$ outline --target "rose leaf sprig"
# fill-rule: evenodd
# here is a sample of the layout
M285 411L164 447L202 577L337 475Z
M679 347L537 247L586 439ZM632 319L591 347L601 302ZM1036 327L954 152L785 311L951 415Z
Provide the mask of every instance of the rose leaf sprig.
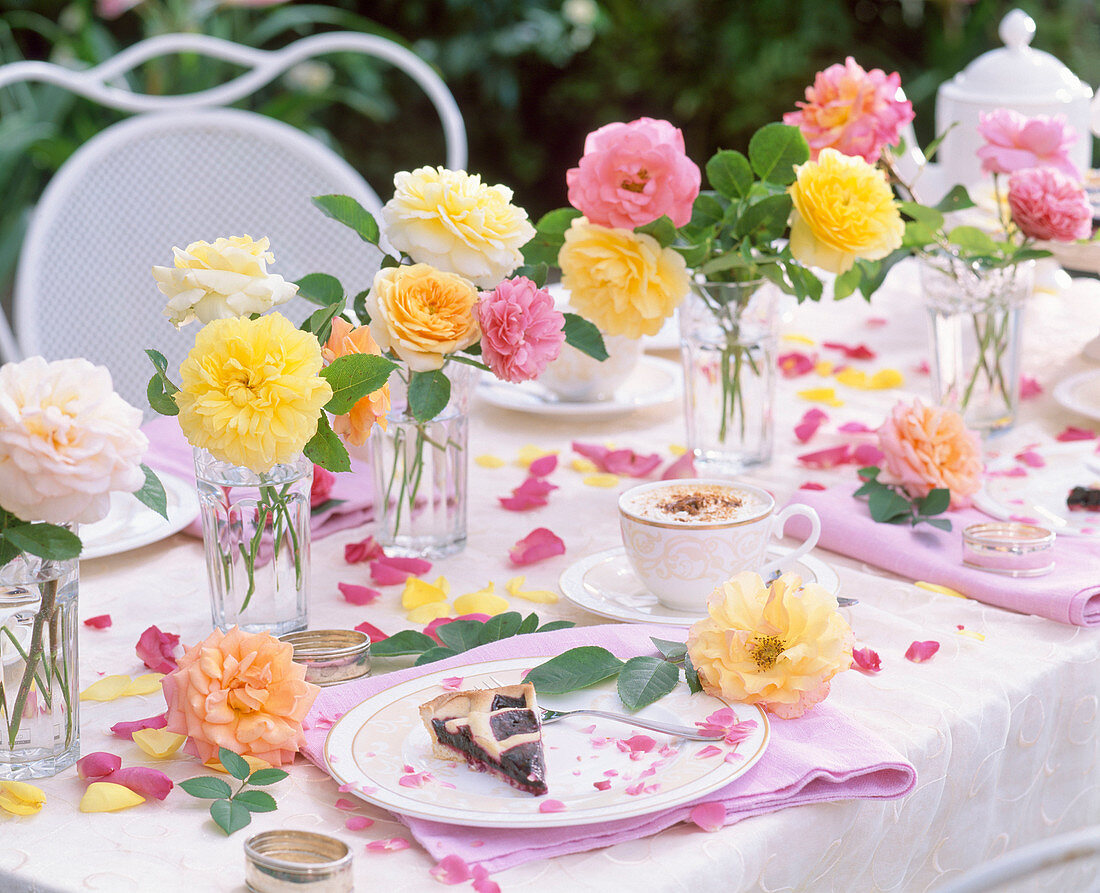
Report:
M914 527L921 523L926 523L941 530L950 531L953 525L949 519L933 517L948 510L951 500L951 491L945 488L933 488L924 497L911 498L901 485L890 485L878 480L881 470L875 466L859 468L858 473L863 483L852 495L858 498L866 495L872 520L880 523L909 524Z
M231 776L242 783L235 792L225 780L212 776L199 776L180 782L179 787L194 798L211 800L210 814L215 823L229 836L249 824L253 812L270 812L278 809L274 796L264 791L244 789L248 786L264 786L273 784L288 777L288 772L275 768L262 768L252 771L247 761L232 751L222 747L217 754L221 764Z

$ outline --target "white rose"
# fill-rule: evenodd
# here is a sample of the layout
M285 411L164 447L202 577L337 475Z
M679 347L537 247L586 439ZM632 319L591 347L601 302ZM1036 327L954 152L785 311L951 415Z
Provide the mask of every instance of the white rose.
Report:
M205 324L217 319L239 317L264 312L291 299L299 288L278 275L268 273L266 265L274 260L267 237L255 242L247 236L219 238L212 244L202 241L193 242L184 250L174 247L175 267L153 266L152 272L161 292L169 298L164 313L177 328L196 319Z
M422 167L411 172L400 172L394 177L395 195L382 209L387 237L392 246L410 256L414 261L465 277L482 289L492 289L524 262L520 248L536 234L523 209L511 204L512 190L502 185L491 186L483 185L479 176L443 168Z
M143 414L114 393L109 371L80 358L48 362L41 357L34 357L0 367L0 506L25 521L93 523L108 514L110 491L134 492L140 488L145 480L140 464L149 442L140 429Z

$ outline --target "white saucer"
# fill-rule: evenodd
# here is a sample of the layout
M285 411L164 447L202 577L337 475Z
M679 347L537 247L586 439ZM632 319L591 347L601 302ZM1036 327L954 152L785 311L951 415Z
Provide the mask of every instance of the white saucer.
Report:
M631 412L637 409L665 404L673 401L680 396L682 388L682 373L680 363L644 354L638 361L638 365L611 400L587 402L573 402L562 400L537 382L507 383L488 375L482 377L477 392L482 399L496 407L543 415L559 415L605 417Z
M659 604L655 596L645 589L634 573L622 545L596 553L578 561L564 571L559 580L559 587L567 599L582 608L598 615L619 620L687 627L706 616L705 612L693 614L672 610ZM839 578L831 567L811 554L803 556L785 569L797 572L805 583L816 582L835 595L839 589ZM774 558L789 554L794 549L774 544L768 551L768 558Z
M1068 409L1090 418L1100 420L1100 370L1088 370L1060 381L1053 390L1052 395L1059 404Z

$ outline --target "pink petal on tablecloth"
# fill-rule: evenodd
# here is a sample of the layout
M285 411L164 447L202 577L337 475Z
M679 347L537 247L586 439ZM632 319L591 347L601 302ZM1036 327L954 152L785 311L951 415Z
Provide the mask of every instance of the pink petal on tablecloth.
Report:
M880 328L888 324L888 318L875 316L876 317L868 317L865 321L865 325L869 328Z
M594 782L593 785L596 789L603 791L609 790L611 786L611 781L608 779L605 779Z
M460 690L464 680L464 677L460 676L454 677L446 677L440 680L441 687L446 690L455 691Z
M691 451L686 451L678 458L669 464L660 475L662 480L690 479L698 476L694 463L694 453Z
M535 529L524 538L518 541L509 551L510 560L514 565L523 566L547 559L565 553L565 546L563 541L555 534L547 528L540 527Z
M864 423L856 421L849 421L839 426L837 430L843 433L853 434L874 433L875 430Z
M334 804L335 808L346 811L352 811L358 808L361 804L344 798L340 798Z
M86 755L77 760L76 769L78 777L83 780L96 779L101 779L121 768L122 762L121 758L114 754L106 752L94 752Z
M553 813L565 811L566 807L564 803L559 800L553 799L541 800L539 807L540 813Z
M914 366L914 371L920 374L926 375L930 374L931 370L928 360L922 360Z
M876 651L866 647L864 648L854 648L852 652L853 657L853 661L857 669L869 673L873 673L881 671L881 662L880 657Z
M363 622L354 627L355 630L364 633L368 636L371 643L378 642L388 638L388 635L369 622Z
M822 346L825 348L838 350L842 352L847 359L873 359L878 355L863 343L855 346L851 346L837 342L824 342Z
M431 571L432 563L424 559L392 557L383 556L370 562L371 579L380 585L390 585L402 583L410 576L420 576Z
M596 444L589 444L573 441L572 446L573 450L591 460L601 472L633 477L644 477L657 468L661 462L659 454L640 455L629 449L610 450L609 448Z
M815 491L824 491L828 488L825 485L811 481L807 481L800 485L799 489Z
M933 640L927 641L915 641L910 645L905 654L905 658L916 663L924 662L928 660L937 653L940 647L940 642Z
M374 820L364 816L359 815L355 816L350 816L345 822L345 827L351 831L359 831L370 827L374 824Z
M177 669L177 662L173 653L178 646L180 639L179 635L163 632L154 625L146 629L140 636L136 646L137 657L141 659L146 667L155 672L167 674Z
M552 453L540 457L532 461L528 470L531 475L540 478L545 477L551 473L556 469L558 462L558 457L556 453Z
M164 729L167 724L166 714L162 713L142 720L118 722L110 727L111 732L117 737L132 740L133 732L145 729Z
M361 541L347 544L344 548L345 560L348 564L360 563L384 557L384 552L382 547L372 535Z
M807 442L820 427L822 423L828 420L828 415L820 409L815 407L807 411L802 417L794 429L795 437L802 443Z
M378 590L365 586L340 582L336 586L346 601L354 605L361 606L370 604L379 598L381 594Z
M490 879L488 870L481 865L474 865L472 871L472 887L475 893L501 893L501 889L499 885Z
M1032 449L1028 449L1017 454L1013 457L1022 464L1032 468L1041 468L1046 466L1046 460L1039 453Z
M111 614L103 614L88 618L83 621L84 625L92 628L99 629L109 628L112 624Z
M851 452L851 445L842 444L833 447L798 456L798 461L807 467L817 469L829 469L852 461Z
M1043 388L1035 378L1025 375L1021 375L1020 382L1020 395L1021 399L1029 399L1043 394Z
M699 759L703 759L718 755L723 753L722 749L713 745L707 745L695 754L695 758Z
M453 885L470 880L472 876L470 866L460 856L452 854L446 856L437 863L433 868L429 870L429 874L438 881L447 885Z
M549 502L545 497L527 496L518 496L515 495L507 497L497 497L502 508L509 511L521 512L546 506Z
M794 378L808 374L816 368L816 357L797 351L792 351L781 355L777 359L777 365L784 378Z
M1096 432L1071 425L1067 427L1054 438L1059 442L1068 442L1093 439L1097 437Z
M366 844L365 849L372 852L394 852L410 848L410 844L408 840L404 838L390 838L372 841Z
M172 780L164 773L155 769L144 767L128 767L119 769L102 779L106 781L124 786L146 798L152 798L163 801L168 795L174 786Z
M521 485L513 490L513 495L518 495L540 497L546 497L554 490L558 489L558 486L550 483L538 477L532 476L528 476Z
M884 455L881 449L874 444L866 443L856 445L852 452L851 457L860 467L874 465L878 465L882 460Z
M481 613L472 613L458 616L459 617L442 617L434 619L424 627L423 632L438 643L442 644L437 633L438 628L457 620L476 620L480 622L485 622L490 619L490 615Z
M721 803L715 802L701 803L692 809L690 816L691 821L703 830L711 833L716 832L724 826L726 815L726 807Z
M989 477L1025 477L1029 474L1026 469L1020 466L1015 466L1006 470L997 470L987 471L986 474Z

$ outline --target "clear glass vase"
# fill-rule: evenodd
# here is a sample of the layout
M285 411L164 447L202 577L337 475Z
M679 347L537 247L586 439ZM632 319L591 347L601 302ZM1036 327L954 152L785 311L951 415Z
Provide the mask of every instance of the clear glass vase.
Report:
M194 455L211 601L211 613L213 626L224 629L236 624L248 632L269 632L276 635L304 629L308 626L310 573L310 494L313 472L313 462L301 455L290 463L278 464L262 474L217 459L205 450L196 449Z
M74 764L79 757L79 691L77 653L78 560L49 561L24 553L0 568L0 775L2 779L20 780L52 776Z
M1026 299L1031 295L1034 281L1034 261L1001 268L983 267L940 255L926 260L921 267L921 284L930 322L932 397L937 404L960 412L969 428L987 434L1008 429L1015 421L1019 398L1022 316Z
M409 413L407 401L408 368L401 366L391 378L391 407L385 432L377 431L370 438L378 520L377 541L392 555L436 559L458 552L466 545L467 511L468 419L471 394L478 373L470 366L448 361L443 369L451 384L450 400L443 411L429 421L419 422Z
M685 402L688 447L693 451L696 467L702 476L731 476L771 461L773 437L773 413L778 335L778 289L768 281L755 280L748 282L695 282L680 311L681 349L684 372Z

